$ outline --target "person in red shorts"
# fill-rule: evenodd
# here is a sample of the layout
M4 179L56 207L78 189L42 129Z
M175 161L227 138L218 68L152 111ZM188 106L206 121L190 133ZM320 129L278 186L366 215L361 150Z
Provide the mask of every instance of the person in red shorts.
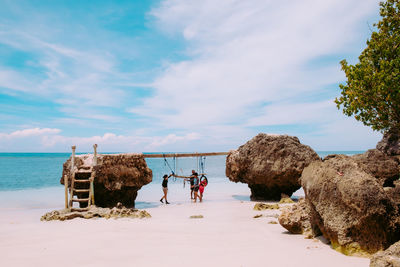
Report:
M202 179L199 185L199 190L200 194L199 199L201 203L202 201L203 196L205 185L206 187L208 182L206 177L204 176L202 176L202 178L204 177L203 181Z

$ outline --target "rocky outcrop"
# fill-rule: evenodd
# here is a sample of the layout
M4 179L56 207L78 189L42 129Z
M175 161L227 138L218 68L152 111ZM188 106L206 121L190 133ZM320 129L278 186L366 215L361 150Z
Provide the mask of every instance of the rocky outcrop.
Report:
M285 135L270 135L261 133L256 136L245 144L241 146L236 150L230 151L226 160L226 175L231 181L238 182L247 183L251 191L251 200L280 200L281 194L283 193L290 196L294 192L300 188L299 178L304 168L313 161L320 160L319 156L308 146L301 144L298 138Z
M366 253L370 254L386 248L400 239L400 222L398 208L394 200L388 195L383 186L385 182L394 172L378 166L380 162L392 166L390 160L380 160L386 158L376 151L371 151L362 155L351 157L343 155L331 155L322 162L315 161L304 169L301 179L301 183L305 193L307 203L310 209L310 219L312 228L321 232L327 239L331 241L332 247L345 254L362 255ZM378 155L376 158L371 155ZM374 164L378 169L373 168Z
M86 211L71 211L71 209L66 209L57 211L54 211L47 213L41 217L41 221L61 220L59 221L70 220L76 218L82 218L86 219L97 218L107 218L105 219L113 218L117 219L118 218L150 218L151 216L147 211L143 210L131 209L124 207L118 207L120 208L115 207L111 209L109 208L103 208L92 206Z
M145 160L142 154L126 154L104 155L98 155L97 161L97 165L93 167L94 175L94 193L96 205L100 207L115 207L119 201L126 207L134 207L135 200L139 189L152 181L152 171L148 168ZM83 171L91 168L94 155L88 154L86 155L77 155L75 158L75 163L77 175L89 175L91 174ZM71 159L68 159L63 166L63 176L71 177ZM64 183L63 177L60 183ZM70 183L70 179L67 181Z
M381 141L377 144L376 148L386 154L391 156L400 155L400 128L392 128L392 129L386 132L383 137Z
M393 183L394 181L399 179L400 167L396 157L391 157L376 149L372 149L362 154L355 155L351 157L357 164L360 169L370 174L377 179L377 181L381 186L385 187L394 186Z
M292 234L304 234L308 236L312 236L311 224L310 219L310 210L304 198L302 198L296 203L292 205L282 208L281 213L278 219L280 224Z
M397 242L388 248L387 250L379 252L373 255L373 256L370 261L370 267L400 267L400 242Z

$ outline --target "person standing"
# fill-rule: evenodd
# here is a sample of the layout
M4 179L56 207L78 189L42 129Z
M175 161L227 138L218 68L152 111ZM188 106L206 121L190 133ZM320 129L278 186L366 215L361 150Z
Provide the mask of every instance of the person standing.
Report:
M164 198L166 204L171 204L167 201L168 185L168 179L172 174L168 176L166 173L163 177L162 187L164 194L164 195L160 200L160 202L164 203L163 200Z
M191 198L192 199L194 199L194 184L195 186L194 182L196 175L197 177L197 172L196 174L195 170L192 170L192 174L189 179L190 181Z
M197 173L196 172L192 175L194 176L193 181L194 187L193 185L194 197L194 202L197 202L197 199L198 197L201 203L202 200L198 194L199 188L199 178Z

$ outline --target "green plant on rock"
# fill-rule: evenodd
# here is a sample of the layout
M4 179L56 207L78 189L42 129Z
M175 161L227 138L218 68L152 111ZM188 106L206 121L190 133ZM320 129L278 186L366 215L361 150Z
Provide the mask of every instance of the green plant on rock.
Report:
M367 41L367 46L359 57L359 63L350 66L345 59L340 62L342 69L345 73L347 80L345 84L340 84L341 92L341 96L335 99L338 109L343 108L343 113L349 116L354 116L356 120L360 121L376 130L383 132L400 126L400 0L388 0L384 2L380 2L380 10L381 20L373 26L378 30L372 32L370 40Z

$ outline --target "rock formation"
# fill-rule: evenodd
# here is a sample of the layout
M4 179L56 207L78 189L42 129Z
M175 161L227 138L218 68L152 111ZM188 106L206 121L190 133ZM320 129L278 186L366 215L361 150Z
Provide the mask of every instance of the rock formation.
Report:
M282 208L282 211L278 219L280 224L291 233L296 234L304 234L308 236L312 235L310 219L310 210L304 198L302 198L296 203L292 205Z
M47 213L41 217L41 221L61 220L59 221L70 220L76 218L82 218L86 219L97 218L107 218L105 219L113 218L117 219L118 218L150 218L151 216L147 211L143 210L130 209L125 207L118 207L120 208L115 207L111 209L109 208L103 208L92 206L86 211L71 211L70 209L66 209L58 211L53 211Z
M381 141L377 144L376 148L381 151L390 156L400 155L400 129L398 128L393 128L385 133Z
M384 187L393 187L393 182L399 179L399 175L400 171L399 164L396 157L391 157L376 149L372 149L362 154L355 155L351 157L357 164L359 168L375 177L380 185Z
M96 206L103 207L115 207L119 201L126 207L134 207L135 200L137 195L137 191L144 185L149 184L152 180L152 171L148 168L145 160L142 154L120 154L110 155L99 154L97 158L97 165L93 167L94 173L94 194ZM78 175L90 175L90 173L79 173L79 170L89 169L92 165L93 155L88 154L86 155L77 155L75 158L75 167L78 172ZM69 184L70 184L71 172L71 159L68 159L63 166L63 176L67 175ZM64 182L63 178L61 178L62 185Z
M397 242L388 248L387 250L379 252L373 255L370 262L370 267L400 267L400 242Z
M226 160L226 175L231 181L238 182L247 183L251 191L251 200L280 200L281 193L291 196L293 192L300 188L299 178L304 168L313 161L320 160L319 156L308 146L301 144L298 138L285 135L269 135L260 133L245 144L241 146L236 150L230 151Z
M310 209L310 217L312 228L322 232L325 238L331 241L332 247L345 254L356 254L373 253L386 248L400 239L400 220L398 208L394 200L387 193L383 186L393 180L395 173L399 174L399 168L389 158L378 151L374 150L361 155L357 155L352 157L343 155L332 155L325 158L323 162L319 161L314 162L304 169L301 179L301 183L306 196L306 201Z

